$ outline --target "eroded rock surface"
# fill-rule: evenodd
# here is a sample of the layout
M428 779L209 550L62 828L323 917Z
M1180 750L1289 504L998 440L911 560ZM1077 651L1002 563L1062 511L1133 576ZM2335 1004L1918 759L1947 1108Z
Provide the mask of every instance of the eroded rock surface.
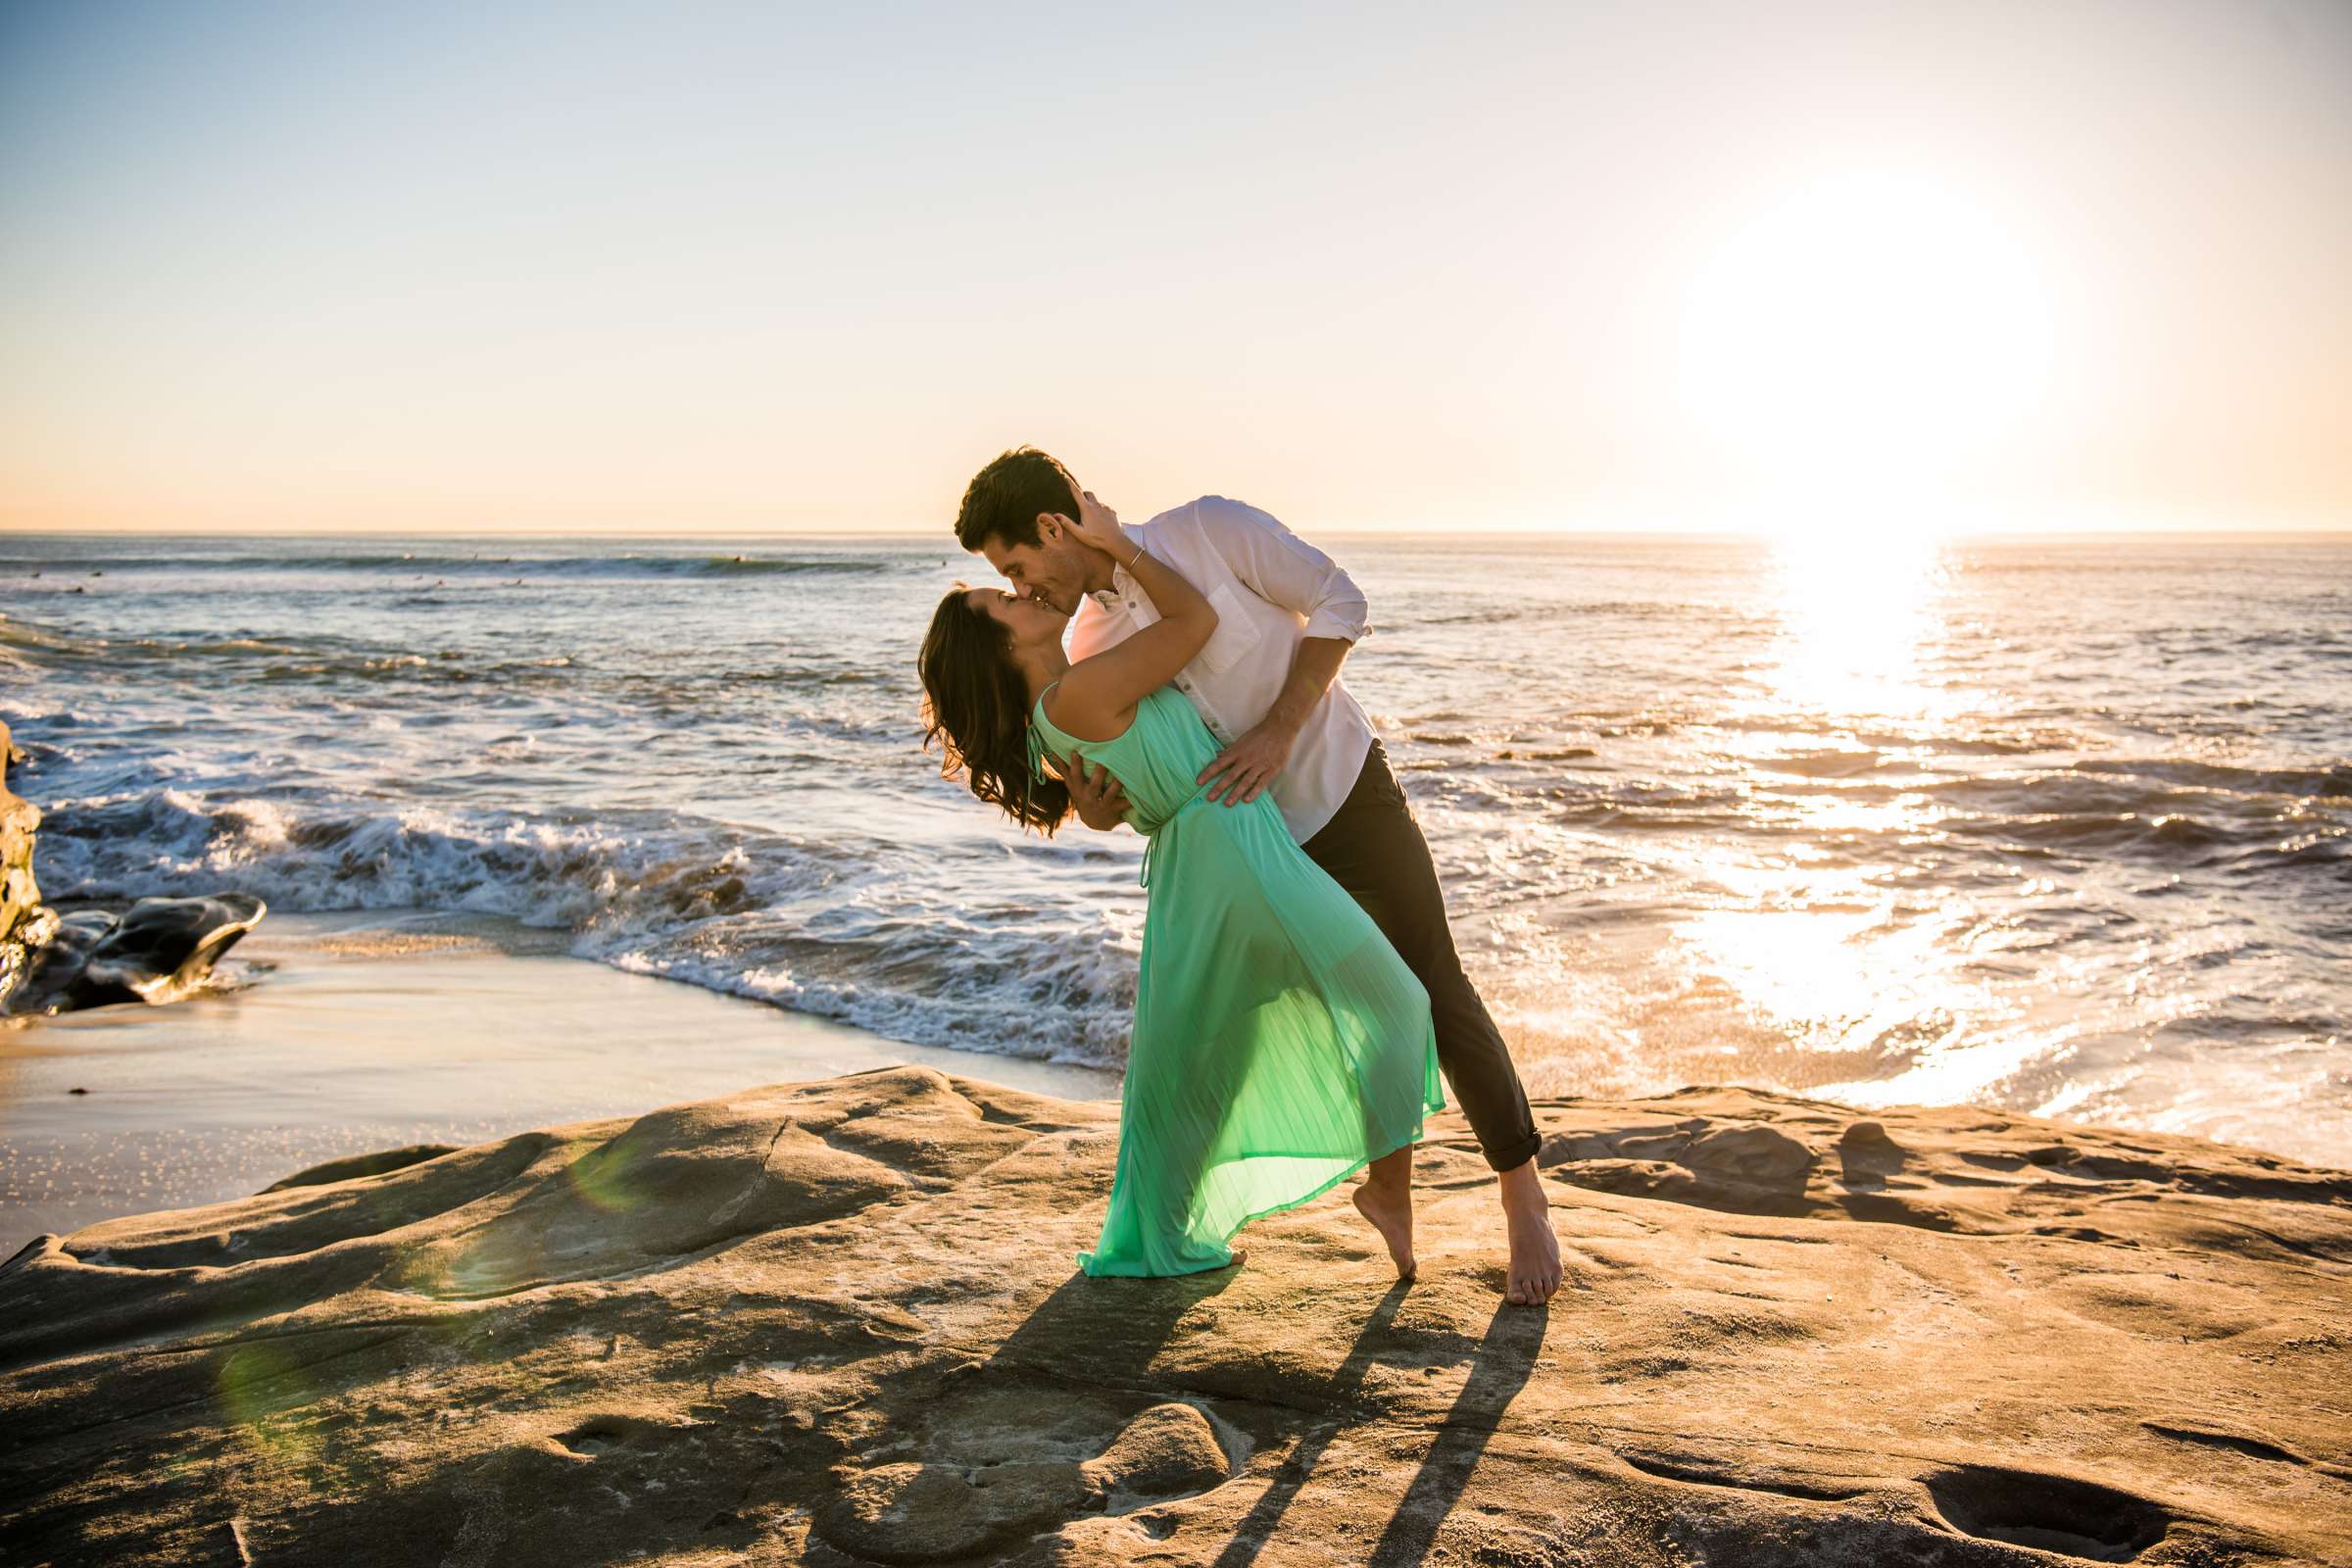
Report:
M41 818L38 809L7 789L7 768L16 756L6 723L0 723L0 1008L23 979L32 943L48 936L48 926L38 924L42 906L32 865L35 833Z
M37 1241L0 1269L0 1534L13 1563L956 1563L1757 1565L2317 1564L2352 1559L2352 1177L2215 1145L1959 1110L1873 1112L1727 1088L1635 1102L1538 1102L1542 1155L1570 1280L1546 1310L1502 1304L1502 1227L1491 1176L1457 1114L1437 1117L1420 1156L1419 1280L1402 1288L1342 1191L1250 1227L1245 1267L1174 1280L1086 1280L1072 1264L1099 1225L1116 1143L1116 1105L1058 1102L919 1067L897 1067L525 1134L473 1148L355 1156L234 1203L122 1219Z

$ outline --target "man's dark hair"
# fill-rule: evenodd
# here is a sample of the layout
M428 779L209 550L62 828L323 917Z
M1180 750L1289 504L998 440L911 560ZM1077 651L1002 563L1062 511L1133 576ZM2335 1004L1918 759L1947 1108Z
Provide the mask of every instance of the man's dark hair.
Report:
M967 486L958 511L955 531L961 547L968 552L979 552L993 538L1009 547L1038 545L1037 516L1049 513L1076 518L1079 513L1077 483L1063 466L1048 454L1028 446L1004 452L978 471Z

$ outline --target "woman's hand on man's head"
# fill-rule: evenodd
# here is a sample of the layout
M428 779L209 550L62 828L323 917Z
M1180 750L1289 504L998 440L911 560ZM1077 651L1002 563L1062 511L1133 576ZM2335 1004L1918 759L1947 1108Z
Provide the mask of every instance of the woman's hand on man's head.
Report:
M1099 502L1090 491L1080 492L1080 514L1073 533L1079 541L1121 560L1132 553L1132 544L1114 510Z

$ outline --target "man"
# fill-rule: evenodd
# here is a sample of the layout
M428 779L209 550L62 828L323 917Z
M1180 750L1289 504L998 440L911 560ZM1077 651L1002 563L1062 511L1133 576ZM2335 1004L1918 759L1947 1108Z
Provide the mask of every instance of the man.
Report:
M1337 676L1348 650L1368 631L1366 600L1339 566L1264 512L1221 496L1203 496L1131 528L1151 554L1182 572L1219 612L1216 633L1175 681L1223 748L1199 776L1213 804L1242 805L1270 790L1295 840L1366 909L1430 994L1440 1064L1498 1179L1511 1247L1505 1298L1516 1304L1539 1304L1557 1291L1561 1269L1545 1195L1533 1160L1541 1140L1507 1048L1460 965L1428 847L1364 712ZM1115 644L1160 616L1124 565L1077 538L1078 484L1050 455L1025 447L1002 454L970 480L956 524L960 545L984 556L1017 592L1074 617L1066 638L1073 662ZM1401 1276L1411 1275L1411 1146L1372 1162L1353 1200L1388 1242ZM1074 760L1057 760L1082 821L1100 831L1118 825L1127 807L1116 779Z

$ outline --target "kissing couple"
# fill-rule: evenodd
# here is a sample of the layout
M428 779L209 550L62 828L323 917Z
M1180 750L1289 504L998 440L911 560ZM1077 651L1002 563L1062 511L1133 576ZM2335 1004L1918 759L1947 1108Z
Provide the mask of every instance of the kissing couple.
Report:
M998 456L969 481L955 525L961 546L986 558L1010 588L954 587L938 605L919 653L926 743L942 741L944 771L1024 827L1052 835L1072 813L1098 832L1125 822L1145 836L1146 915L1111 1195L1096 1248L1077 1256L1087 1275L1176 1276L1241 1262L1231 1237L1250 1219L1303 1203L1363 1168L1351 1200L1384 1239L1400 1278L1413 1277L1411 1162L1426 1113L1446 1108L1441 1067L1497 1178L1510 1247L1505 1298L1538 1305L1559 1288L1559 1254L1535 1158L1541 1140L1507 1048L1460 965L1428 846L1363 710L1337 676L1348 650L1369 630L1366 599L1338 564L1261 510L1210 494L1130 527L1049 455L1026 446Z

